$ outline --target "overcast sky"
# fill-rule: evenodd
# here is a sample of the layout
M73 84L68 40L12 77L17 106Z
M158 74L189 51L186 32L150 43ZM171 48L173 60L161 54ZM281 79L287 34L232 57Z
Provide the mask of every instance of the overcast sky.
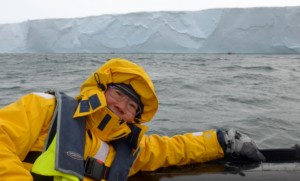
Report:
M0 0L0 24L19 22L28 20L52 18L62 18L81 17L106 14L120 14L132 12L151 11L167 11L190 10L189 11L215 8L232 7L272 7L295 6L300 6L300 0Z

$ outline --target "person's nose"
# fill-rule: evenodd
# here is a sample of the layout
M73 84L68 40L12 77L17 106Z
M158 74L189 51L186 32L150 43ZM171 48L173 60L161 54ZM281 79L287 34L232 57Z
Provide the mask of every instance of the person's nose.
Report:
M128 100L126 98L125 100L119 101L116 105L117 108L120 113L124 114L126 110Z

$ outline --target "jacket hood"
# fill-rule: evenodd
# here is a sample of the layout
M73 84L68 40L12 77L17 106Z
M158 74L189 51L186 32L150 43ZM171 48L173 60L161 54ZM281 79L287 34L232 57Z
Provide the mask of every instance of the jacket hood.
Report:
M106 105L106 101L104 95L105 90L106 90L108 85L114 83L122 83L131 85L132 87L139 96L143 105L143 111L141 115L137 118L139 122L143 123L147 122L151 120L155 114L158 108L158 100L155 91L153 83L148 75L142 67L128 60L120 58L114 58L109 60L105 63L95 72L81 85L80 94L77 98L79 100L84 100L85 104L80 107L89 106L88 111L82 112L78 109L73 117L76 117L91 114ZM95 97L98 97L99 102L95 101ZM87 101L90 103L86 103Z

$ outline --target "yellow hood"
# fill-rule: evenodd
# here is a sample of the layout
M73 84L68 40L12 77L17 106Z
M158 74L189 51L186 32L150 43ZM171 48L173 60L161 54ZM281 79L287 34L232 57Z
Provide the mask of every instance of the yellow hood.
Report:
M158 108L158 100L155 92L153 83L148 75L142 67L128 60L119 58L114 58L109 60L104 64L94 73L81 85L80 94L76 99L81 99L85 100L93 94L97 94L97 95L101 102L101 106L95 108L90 105L90 112L82 114L77 110L74 116L75 117L91 114L106 105L106 101L104 99L104 93L106 89L108 84L113 83L121 83L130 84L136 92L141 98L141 102L143 103L144 109L140 119L138 120L142 123L148 122L152 119L156 112Z

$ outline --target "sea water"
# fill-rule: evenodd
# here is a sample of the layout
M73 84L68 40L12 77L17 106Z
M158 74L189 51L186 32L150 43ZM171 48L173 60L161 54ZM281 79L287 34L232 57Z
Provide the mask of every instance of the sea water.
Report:
M196 132L211 129L222 129L235 128L248 135L256 141L260 148L286 148L300 142L300 55L239 55L233 54L229 55L223 54L0 54L0 108L15 101L23 95L32 92L42 92L52 89L61 90L72 96L76 96L84 80L88 77L109 58L120 57L129 59L143 66L153 80L159 101L159 109L152 121L146 124L150 127L147 134L155 134L171 136L188 132Z

